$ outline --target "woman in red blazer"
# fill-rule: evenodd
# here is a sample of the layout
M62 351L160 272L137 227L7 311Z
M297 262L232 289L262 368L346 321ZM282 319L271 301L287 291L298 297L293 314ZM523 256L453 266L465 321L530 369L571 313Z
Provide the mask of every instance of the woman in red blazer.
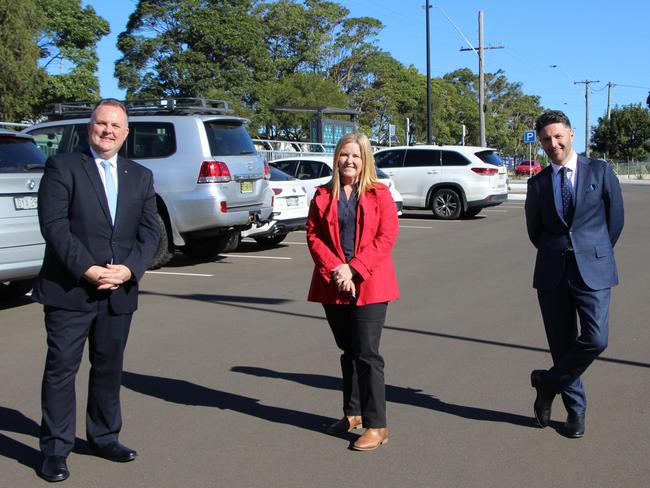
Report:
M326 185L318 187L311 204L306 228L308 245L315 264L307 300L322 303L337 345L343 352L340 359L343 378L343 405L344 417L330 426L326 432L333 434L342 434L362 426L367 429L352 447L357 450L373 450L388 441L386 418L384 373L384 361L379 352L379 344L388 302L400 298L391 254L398 232L397 209L388 188L377 181L373 155L368 137L359 133L350 133L341 138L335 150L332 180Z

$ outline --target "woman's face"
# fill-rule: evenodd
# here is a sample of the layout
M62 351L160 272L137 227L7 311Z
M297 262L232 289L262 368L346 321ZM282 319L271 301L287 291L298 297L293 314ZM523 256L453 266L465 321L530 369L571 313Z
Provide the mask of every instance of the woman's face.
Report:
M337 164L339 169L340 179L343 184L353 184L357 182L361 173L363 162L359 145L355 142L350 142L343 146L338 158Z

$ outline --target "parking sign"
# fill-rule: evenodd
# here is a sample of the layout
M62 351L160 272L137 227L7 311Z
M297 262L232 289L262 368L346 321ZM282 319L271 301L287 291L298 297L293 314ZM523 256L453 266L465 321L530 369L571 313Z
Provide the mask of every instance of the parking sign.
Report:
M523 137L523 141L526 143L530 143L531 144L535 142L536 134L534 130L526 130L528 131L524 131Z

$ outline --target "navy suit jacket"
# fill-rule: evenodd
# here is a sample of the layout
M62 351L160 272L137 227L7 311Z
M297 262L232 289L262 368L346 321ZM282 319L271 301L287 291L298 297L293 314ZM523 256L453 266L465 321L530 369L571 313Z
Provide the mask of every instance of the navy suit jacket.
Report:
M525 207L528 236L537 249L533 286L538 289L552 289L558 286L564 271L566 250L572 248L580 274L586 285L593 290L609 288L619 283L613 248L623 228L624 216L622 193L617 177L607 162L578 156L577 165L577 181L575 185L575 210L571 225L567 225L555 206L552 177L552 169L550 165L535 176L529 179Z
M118 183L118 195L115 225L113 225L103 184L94 159L89 152L61 154L48 158L39 190L39 222L46 245L43 265L35 284L33 295L40 303L70 310L85 311L91 310L95 301L108 297L112 311L119 314L131 313L137 309L138 282L146 270L158 246L159 234L156 203L151 170L120 156L117 163ZM113 259L113 263L126 265L132 273L131 279L114 291L99 291L82 276L93 265L104 265Z

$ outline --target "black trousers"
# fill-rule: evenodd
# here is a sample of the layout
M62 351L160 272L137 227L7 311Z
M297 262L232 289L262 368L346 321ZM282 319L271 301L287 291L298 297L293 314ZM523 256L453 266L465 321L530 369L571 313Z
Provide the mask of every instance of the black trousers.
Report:
M337 345L343 352L340 358L343 380L343 411L346 416L361 416L365 428L379 428L386 427L386 412L384 370L384 359L379 353L379 345L387 309L387 303L379 303L362 306L323 304L325 313Z
M45 306L45 322L48 348L41 391L42 417L40 439L40 450L47 456L67 456L73 448L75 438L76 412L75 377L80 366L86 339L89 343L89 359L91 364L86 414L86 433L88 442L97 446L102 446L117 440L122 424L119 394L122 376L123 358L131 321L132 314L115 315L110 312L108 300L100 300L93 311L72 311Z

